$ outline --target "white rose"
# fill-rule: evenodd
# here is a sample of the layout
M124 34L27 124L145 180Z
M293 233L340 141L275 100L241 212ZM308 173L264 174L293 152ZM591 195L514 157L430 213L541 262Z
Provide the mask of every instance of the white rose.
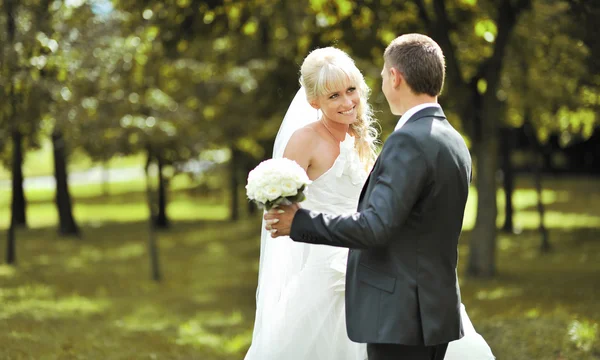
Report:
M263 189L261 189L257 191L255 196L255 200L263 204L265 204L267 201L268 200L266 195Z
M282 196L293 196L297 194L298 192L298 188L295 182L290 180L286 180L281 183Z
M281 196L282 192L281 187L276 184L270 184L266 186L265 186L263 190L265 195L268 200L272 201L276 199Z
M269 177L268 182L271 183L276 184L281 183L284 177L284 175L278 172L271 172L269 175Z
M247 196L251 198L251 196L254 192L254 188L252 183L249 182L245 187L247 195Z

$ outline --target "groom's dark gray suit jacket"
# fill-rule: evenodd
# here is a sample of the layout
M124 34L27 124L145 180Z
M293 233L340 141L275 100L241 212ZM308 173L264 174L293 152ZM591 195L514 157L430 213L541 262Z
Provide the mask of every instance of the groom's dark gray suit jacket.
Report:
M463 336L459 307L461 302L456 270L458 254L457 245L461 230L471 175L471 158L463 138L448 122L441 108L430 107L421 110L411 117L404 126L392 133L385 143L361 194L357 213L345 216L334 216L300 209L294 217L290 236L294 241L351 248L348 261L346 280L346 316L348 336L351 340L361 343L382 343L426 346L447 343Z

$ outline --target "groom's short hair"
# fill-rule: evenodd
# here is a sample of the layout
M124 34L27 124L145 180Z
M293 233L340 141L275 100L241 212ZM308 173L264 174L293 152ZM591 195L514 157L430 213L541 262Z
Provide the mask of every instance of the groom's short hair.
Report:
M445 73L445 62L443 53L439 45L432 39L425 35L415 33L402 35L393 40L388 46L384 53L384 58L387 67L394 67L400 72L414 93L419 94L427 94L431 96L438 96L441 92L444 83Z

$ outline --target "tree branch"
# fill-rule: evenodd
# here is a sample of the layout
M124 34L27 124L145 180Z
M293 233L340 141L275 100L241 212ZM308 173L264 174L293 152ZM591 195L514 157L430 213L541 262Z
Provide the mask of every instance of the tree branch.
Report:
M415 0L415 4L416 4L419 10L419 16L423 21L430 32L432 32L432 28L431 20L428 14L423 0Z
M436 17L435 24L431 22L431 26L432 33L440 43L445 55L447 68L451 71L447 72L449 78L453 78L454 82L459 86L463 88L467 85L463 76L457 57L455 48L449 36L449 29L453 28L453 27L449 19L444 0L434 0L433 4ZM422 0L417 1L422 2Z
M488 83L488 88L492 89L496 89L500 78L500 72L506 48L509 42L510 37L516 24L519 13L531 6L531 0L519 0L515 6L512 6L510 0L504 0L500 7L497 21L498 33L495 43L494 50L492 56L482 63L477 72L475 79L485 78Z

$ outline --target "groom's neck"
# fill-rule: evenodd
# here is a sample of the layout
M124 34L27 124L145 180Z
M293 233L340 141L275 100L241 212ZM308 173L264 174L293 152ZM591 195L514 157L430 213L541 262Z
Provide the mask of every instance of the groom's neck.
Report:
M412 108L422 104L429 103L437 103L437 96L435 97L426 94L422 94L416 95L412 94L407 96L403 99L401 109L403 114Z

